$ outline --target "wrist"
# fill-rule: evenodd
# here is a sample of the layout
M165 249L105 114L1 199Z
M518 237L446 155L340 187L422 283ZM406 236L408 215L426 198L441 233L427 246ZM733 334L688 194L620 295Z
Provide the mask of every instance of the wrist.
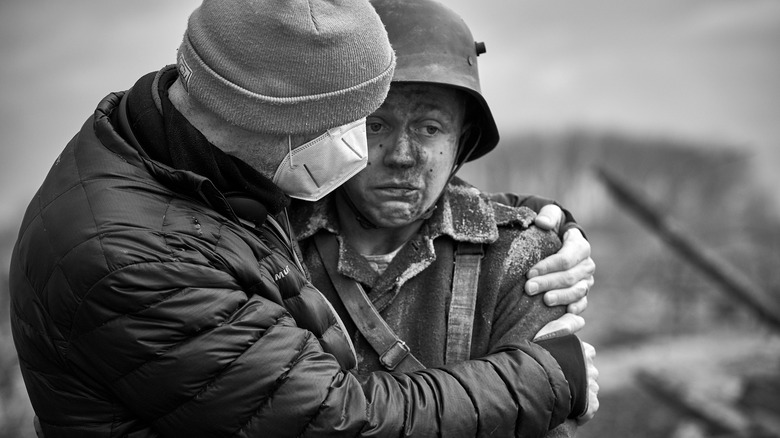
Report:
M534 342L549 352L558 363L563 372L568 384L571 396L570 403L571 409L569 414L569 418L576 418L587 412L588 395L587 384L587 378L583 352L581 343L575 335L564 336Z

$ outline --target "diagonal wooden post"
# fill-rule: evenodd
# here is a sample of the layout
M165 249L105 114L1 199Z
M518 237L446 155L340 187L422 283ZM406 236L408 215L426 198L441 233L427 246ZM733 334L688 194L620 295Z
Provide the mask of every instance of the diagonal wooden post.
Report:
M642 195L631 188L626 181L622 181L615 175L603 168L598 168L598 174L612 196L621 204L627 207L636 217L664 240L673 250L682 255L684 259L721 285L727 292L737 296L738 302L744 304L775 330L780 331L780 302L764 291L740 270L695 242L667 218L658 213Z
M701 421L720 436L739 438L764 438L777 437L776 433L763 423L755 421L749 416L742 412L735 406L698 394L681 382L671 380L659 373L641 369L636 375L637 381L650 393L661 399L665 404Z

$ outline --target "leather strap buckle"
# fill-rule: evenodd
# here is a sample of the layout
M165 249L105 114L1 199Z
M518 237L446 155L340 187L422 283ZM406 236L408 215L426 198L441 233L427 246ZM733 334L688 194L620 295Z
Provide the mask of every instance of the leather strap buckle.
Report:
M390 346L385 352L381 354L379 360L386 368L392 371L410 354L410 349L405 343L405 342L399 339Z

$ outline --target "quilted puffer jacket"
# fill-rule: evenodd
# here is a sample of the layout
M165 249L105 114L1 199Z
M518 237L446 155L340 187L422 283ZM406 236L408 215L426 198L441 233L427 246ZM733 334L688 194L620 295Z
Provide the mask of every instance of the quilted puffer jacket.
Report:
M292 260L236 217L224 197L208 179L149 160L118 136L109 119L122 94L109 95L60 155L27 210L12 257L10 278L12 330L26 387L46 437L183 436L297 437L332 436L491 436L496 430L523 437L539 436L566 417L570 410L569 389L559 366L545 350L524 343L503 346L482 359L406 375L378 372L359 380L348 369L355 365L353 353L330 307Z

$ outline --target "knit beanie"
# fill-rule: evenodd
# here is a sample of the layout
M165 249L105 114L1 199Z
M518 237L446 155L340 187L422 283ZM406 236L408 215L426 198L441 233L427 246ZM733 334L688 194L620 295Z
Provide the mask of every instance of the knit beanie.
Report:
M205 0L191 15L177 58L177 65L183 85L191 97L228 122L251 131L275 134L300 134L321 132L365 117L380 106L387 94L395 65L395 56L382 23L368 0Z

